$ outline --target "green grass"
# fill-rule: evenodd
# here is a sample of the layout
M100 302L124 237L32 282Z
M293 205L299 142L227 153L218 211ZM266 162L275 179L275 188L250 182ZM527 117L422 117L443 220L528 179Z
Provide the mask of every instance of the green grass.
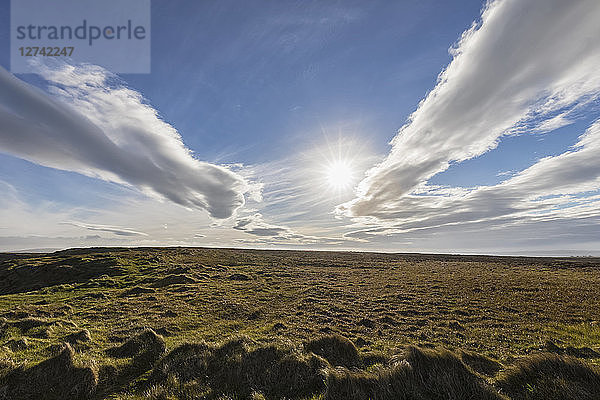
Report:
M578 347L590 346L591 347L600 348L600 326L596 324L593 325L589 323L582 323L573 325L563 324L558 324L548 328L549 335L555 338L562 343Z
M389 362L410 347L446 349L470 371L465 380L488 383L497 392L495 359L503 372L522 359L548 349L548 340L558 346L552 350L561 356L579 356L588 365L598 364L600 359L579 349L600 351L599 306L600 260L592 258L534 258L330 252L268 251L184 248L70 250L49 254L0 254L0 400L3 381L18 366L26 371L53 357L70 335L87 329L92 340L72 344L74 368L88 368L98 374L96 398L187 398L217 398L218 388L207 387L206 377L187 383L168 376L151 391L143 385L156 361L153 357L146 371L132 373L137 358L114 358L105 351L120 345L149 327L160 334L168 353L185 343L204 342L215 348L232 338L244 336L253 343L249 352L274 345L282 346L303 361L310 351L327 359L328 382L369 382L374 397L381 382L408 378L394 369ZM333 335L344 338L347 373L335 372L336 363L326 351L339 348L330 344L310 346L318 338ZM337 398L325 390L306 398ZM230 394L246 399L251 393L236 389ZM14 342L25 338L28 347L20 350ZM539 391L531 381L527 393ZM39 325L26 329L28 319ZM225 384L210 379L208 386ZM409 386L419 393L419 386Z

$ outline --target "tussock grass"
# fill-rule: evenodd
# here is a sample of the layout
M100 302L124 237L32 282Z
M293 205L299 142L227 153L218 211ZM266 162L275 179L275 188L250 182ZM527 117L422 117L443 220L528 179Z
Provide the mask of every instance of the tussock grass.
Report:
M534 400L558 399L565 400L591 400L600 398L600 370L572 357L553 354L539 354L522 359L502 373L496 384L513 399Z
M470 351L460 350L459 353L460 359L474 371L480 374L491 377L495 376L503 367L501 363L495 360L480 354Z
M67 343L61 352L56 356L26 369L21 367L16 368L2 378L0 382L0 399L6 400L19 399L23 400L54 399L60 400L67 399L89 399L95 391L98 381L97 371L91 367L75 367L74 362L74 351Z
M0 357L0 381L7 374L14 369L15 369L16 365L14 361L10 356L6 354L2 354Z
M160 357L165 352L166 346L163 338L150 329L147 329L126 341L121 345L116 347L110 348L105 352L112 357L125 358L132 358L132 366L137 370L144 371L150 368Z
M117 259L113 257L97 257L93 258L69 256L65 255L51 260L40 260L34 263L29 262L25 263L18 262L12 263L5 269L0 277L0 292L7 293L21 293L57 285L88 281L89 279L102 275L121 275L127 271L117 267Z
M74 333L72 333L64 337L64 341L72 344L76 344L86 342L90 342L92 339L89 330L85 329Z
M443 350L428 350L410 347L404 356L392 358L390 367L377 369L371 372L359 371L353 371L343 368L337 368L329 374L325 396L325 400L341 400L345 399L366 400L436 400L467 399L498 400L505 399L498 392L483 379L471 370L453 353Z
M156 288L160 288L173 285L180 284L187 284L196 283L196 280L184 274L171 274L152 283L151 286Z
M322 392L325 387L325 369L328 365L325 360L313 354L303 354L293 348L273 345L255 347L248 338L238 338L227 342L219 346L212 346L205 343L185 344L176 348L159 361L153 370L147 382L151 388L149 393L156 393L159 389L165 392L173 392L174 387L182 393L193 389L197 391L210 393L212 396L227 395L242 399L248 399L256 393L260 393L270 399L300 399Z
M410 346L402 353L389 357L379 356L381 362L366 370L365 355L358 352L349 340L338 335L325 336L298 347L288 344L260 344L246 337L238 337L219 344L200 342L179 345L163 356L165 343L159 335L148 329L130 338L121 345L105 350L110 356L130 359L129 364L104 364L99 367L77 367L74 362L74 350L69 344L64 344L56 356L26 368L5 356L0 359L0 399L101 399L128 386L129 391L111 399L195 399L199 400L234 399L257 399L390 400L459 400L468 399L491 400L540 400L544 399L589 400L600 398L600 372L594 367L572 357L549 354L530 355L514 363L491 379L482 374L493 375L502 365L486 357L462 351L456 353L442 349L424 349ZM315 354L313 349L326 355L328 359Z
M51 325L52 323L42 319L29 317L13 321L7 321L7 325L14 327L18 329L23 333L28 331L37 327L43 327Z
M305 350L321 356L327 360L332 366L341 366L349 368L362 366L362 361L360 355L354 344L348 339L339 335L329 335L308 342L304 344Z

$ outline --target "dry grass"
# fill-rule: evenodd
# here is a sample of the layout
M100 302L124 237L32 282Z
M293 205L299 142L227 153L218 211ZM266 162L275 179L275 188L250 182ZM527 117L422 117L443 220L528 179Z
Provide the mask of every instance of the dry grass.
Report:
M348 339L339 335L331 335L315 339L305 343L304 348L307 351L323 357L333 366L341 366L349 368L361 366L362 363L360 355L354 344Z
M427 350L410 347L404 357L395 357L390 367L378 369L372 372L352 371L342 368L337 369L329 374L325 399L332 400L352 399L361 400L449 400L454 399L459 400L466 399L499 400L504 398L491 386L483 379L471 370L453 353L443 350Z
M591 400L600 398L600 371L585 364L579 360L571 357L552 354L539 354L521 360L501 374L496 384L513 399L542 400L555 398L565 400Z
M249 398L255 393L261 393L268 398L277 399L281 398L298 399L322 392L325 387L324 369L328 366L324 360L312 354L303 354L292 348L272 345L255 347L247 337L229 341L220 346L211 346L204 343L196 344L185 344L176 348L161 360L154 368L147 383L152 385L149 393L156 393L158 387L167 388L173 393L173 386L184 392L194 385L196 392L207 393L205 397L210 398L227 395L237 398Z

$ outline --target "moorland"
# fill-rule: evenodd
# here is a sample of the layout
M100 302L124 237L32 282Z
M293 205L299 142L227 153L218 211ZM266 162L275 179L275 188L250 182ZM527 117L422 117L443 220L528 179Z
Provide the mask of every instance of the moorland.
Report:
M390 399L600 399L600 259L587 257L548 258L191 248L95 248L67 250L43 254L0 253L0 399Z

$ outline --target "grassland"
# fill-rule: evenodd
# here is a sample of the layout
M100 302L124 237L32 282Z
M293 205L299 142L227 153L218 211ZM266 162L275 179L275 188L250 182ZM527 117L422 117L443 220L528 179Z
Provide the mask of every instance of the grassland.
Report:
M72 398L161 399L293 398L298 399L600 399L600 273L599 258L533 258L332 252L268 251L186 248L140 248L136 249L76 249L48 254L0 254L0 399Z

